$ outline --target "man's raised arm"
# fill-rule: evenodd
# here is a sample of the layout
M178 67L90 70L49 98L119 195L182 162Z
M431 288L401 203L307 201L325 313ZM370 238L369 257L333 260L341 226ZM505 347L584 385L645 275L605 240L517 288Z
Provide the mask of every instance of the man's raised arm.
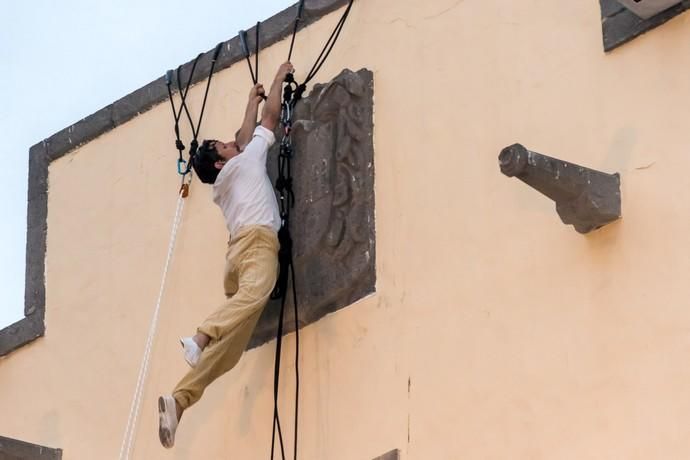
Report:
M251 90L249 96L244 118L242 125L236 136L236 142L240 151L244 150L244 149L251 139L254 129L255 129L259 105L265 92L262 84L256 84Z
M286 75L294 71L294 68L290 62L284 62L279 68L270 89L268 98L263 108L262 115L261 125L270 131L274 131L279 121L281 108L282 86Z

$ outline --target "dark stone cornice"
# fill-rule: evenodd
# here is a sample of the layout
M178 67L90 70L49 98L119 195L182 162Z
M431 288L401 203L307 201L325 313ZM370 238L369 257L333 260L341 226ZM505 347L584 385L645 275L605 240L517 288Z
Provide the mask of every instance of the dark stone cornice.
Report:
M36 460L58 460L62 459L62 450L50 448L0 436L0 459L15 460L27 459Z

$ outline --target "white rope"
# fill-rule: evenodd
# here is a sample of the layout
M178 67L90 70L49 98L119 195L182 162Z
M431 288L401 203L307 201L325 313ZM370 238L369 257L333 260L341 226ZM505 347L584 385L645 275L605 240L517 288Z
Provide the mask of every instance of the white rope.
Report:
M162 276L158 297L150 326L144 354L139 373L135 393L132 402L126 428L119 455L119 460L129 459L130 452L135 438L136 426L144 388L145 381L147 376L151 352L158 323L160 309L168 273L174 250L177 233L181 219L185 200L180 192L178 198L175 215L173 222L167 256Z

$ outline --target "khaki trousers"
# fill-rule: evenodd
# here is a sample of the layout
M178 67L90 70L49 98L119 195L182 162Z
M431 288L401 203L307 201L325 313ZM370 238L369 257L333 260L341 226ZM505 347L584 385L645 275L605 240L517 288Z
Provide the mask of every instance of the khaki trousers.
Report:
M276 282L278 270L278 260L277 256L279 245L276 233L270 228L262 226L249 226L241 229L232 239L228 245L224 281L225 292L227 299L203 323L197 330L211 338L210 342L204 350L196 367L191 369L181 380L174 390L173 395L178 404L185 410L199 400L208 385L236 365L245 349Z

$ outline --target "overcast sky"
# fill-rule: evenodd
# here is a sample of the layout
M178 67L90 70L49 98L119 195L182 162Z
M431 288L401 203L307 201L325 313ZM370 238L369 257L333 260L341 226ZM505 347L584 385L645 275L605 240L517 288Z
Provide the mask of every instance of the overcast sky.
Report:
M210 50L219 42L234 37L239 29L246 29L291 5L298 0L198 0L192 1L172 0L34 0L3 2L3 22L0 32L0 85L2 92L0 115L0 147L2 162L0 172L0 329L23 318L28 152L31 146L164 74L166 70L190 60L200 52Z

